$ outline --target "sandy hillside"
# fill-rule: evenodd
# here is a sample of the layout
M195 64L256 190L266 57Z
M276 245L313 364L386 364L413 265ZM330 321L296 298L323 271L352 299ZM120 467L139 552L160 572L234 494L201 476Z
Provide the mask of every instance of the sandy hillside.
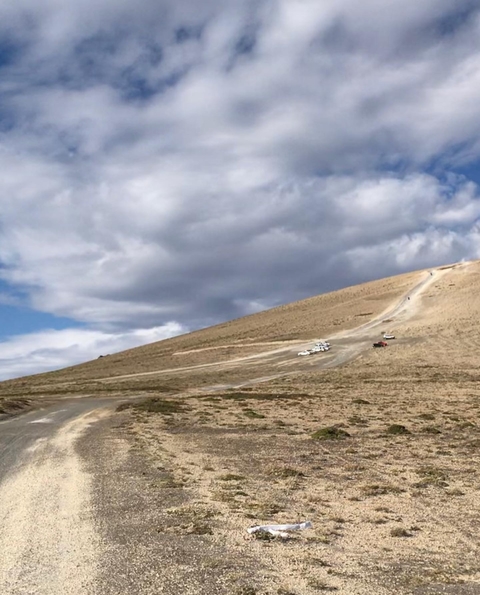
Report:
M95 392L99 390L111 391L115 388L111 382L105 386L102 379L168 370L179 370L181 378L176 374L174 383L182 387L199 385L195 374L196 366L210 365L216 381L235 381L239 378L249 378L256 373L251 369L257 362L243 359L255 355L265 355L257 375L279 372L268 360L270 355L274 356L280 351L281 355L287 353L290 358L306 343L310 344L313 339L324 338L343 330L353 328L377 316L412 288L427 273L420 271L380 280L318 296L181 336L111 355L103 354L96 360L55 372L0 383L0 395L51 394L78 393L90 388ZM165 384L165 378L153 375L122 382L120 388L124 390L157 389ZM235 371L226 373L216 365L231 362ZM191 368L191 381L187 379L180 368ZM209 368L201 370L210 383ZM245 374L238 370L237 359L242 369L247 366Z
M115 517L119 533L128 535L129 525L140 526L148 512L149 523L144 532L135 536L135 551L149 550L143 541L152 529L155 540L165 544L156 560L155 572L166 594L311 595L322 591L356 595L480 594L480 565L478 529L480 522L480 400L477 346L480 328L480 262L473 262L401 276L330 294L65 370L2 384L3 395L97 394L142 395L147 398L120 407L104 440L131 453L125 476L145 502L142 508L121 500L122 513ZM313 527L284 540L261 532L257 540L245 531L254 524L312 521ZM300 358L296 352L315 338L331 339L332 352ZM386 330L397 335L385 349L371 348ZM140 458L147 468L135 475L133 461ZM172 576L184 577L185 582L172 581Z

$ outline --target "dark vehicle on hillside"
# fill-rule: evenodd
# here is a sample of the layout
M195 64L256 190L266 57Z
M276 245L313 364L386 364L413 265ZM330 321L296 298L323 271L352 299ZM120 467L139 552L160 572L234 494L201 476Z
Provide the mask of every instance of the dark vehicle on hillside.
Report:
M375 348L379 348L388 346L388 344L384 341L380 341L373 343L373 347Z

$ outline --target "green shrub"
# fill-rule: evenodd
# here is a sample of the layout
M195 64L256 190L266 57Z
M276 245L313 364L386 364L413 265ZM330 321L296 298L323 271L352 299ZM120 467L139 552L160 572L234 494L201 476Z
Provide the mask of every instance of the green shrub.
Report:
M344 430L336 426L331 426L320 429L313 433L311 437L316 440L341 440L350 437L350 434Z
M390 435L402 435L411 434L411 433L404 425L398 424L391 424L387 429L386 433Z
M171 415L183 411L186 407L177 401L169 400L158 397L151 397L141 401L120 404L117 408L117 411L122 411L129 408L134 410L147 412L150 413L160 413L164 415Z

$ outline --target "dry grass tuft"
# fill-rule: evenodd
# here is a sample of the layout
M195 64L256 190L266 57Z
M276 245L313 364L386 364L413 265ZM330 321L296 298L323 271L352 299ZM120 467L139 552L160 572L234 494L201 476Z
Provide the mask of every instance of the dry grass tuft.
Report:
M406 426L399 424L392 424L387 428L386 433L390 435L404 435L411 434L411 433L406 427Z
M158 397L153 397L137 402L123 403L117 407L117 413L129 409L150 413L160 413L164 415L172 415L186 410L186 405L177 401L168 400Z
M316 440L342 440L350 437L350 434L346 431L336 426L332 426L328 427L322 428L312 433L311 437Z

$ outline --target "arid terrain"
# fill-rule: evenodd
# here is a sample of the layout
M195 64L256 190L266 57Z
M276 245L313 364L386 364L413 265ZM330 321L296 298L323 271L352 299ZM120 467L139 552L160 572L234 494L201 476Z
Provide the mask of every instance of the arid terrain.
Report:
M97 512L98 581L94 593L120 593L309 595L328 591L348 595L379 594L480 594L479 528L480 524L480 376L477 348L480 344L480 261L411 273L320 296L179 337L99 359L66 370L0 383L0 406L5 411L83 397L110 397L124 402L86 430L77 444L83 470L92 480L91 508ZM314 528L296 532L287 540L262 532L252 537L245 529L256 524L293 523L310 520ZM316 338L331 341L332 351L298 358L301 348L312 346ZM372 349L372 342L380 340L385 331L396 335L386 348Z

